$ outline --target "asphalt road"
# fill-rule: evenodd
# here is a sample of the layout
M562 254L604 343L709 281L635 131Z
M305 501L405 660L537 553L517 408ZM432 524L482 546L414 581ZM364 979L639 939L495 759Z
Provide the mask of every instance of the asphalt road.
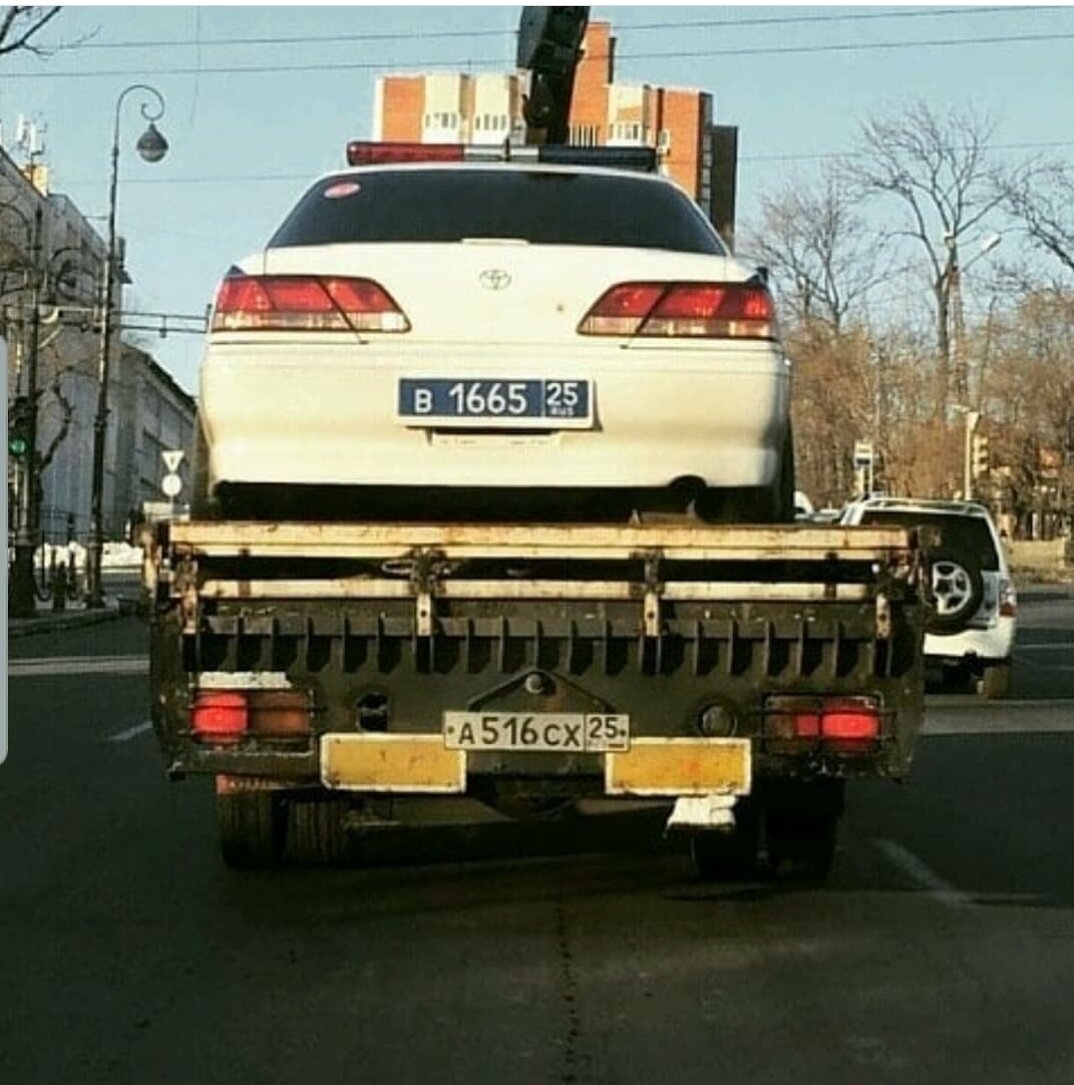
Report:
M209 782L167 783L146 721L145 628L135 619L11 644L9 761L0 768L0 1079L5 1083L509 1082L946 1083L1069 1083L1074 1081L1074 875L1068 843L1074 809L1074 588L1026 592L1011 701L988 706L972 697L932 696L914 777L908 785L861 784L852 789L834 873L825 886L709 885L696 881L686 855L663 846L653 818L612 819L585 830L582 854L552 830L445 835L431 842L432 864L379 864L333 872L229 875L215 857Z

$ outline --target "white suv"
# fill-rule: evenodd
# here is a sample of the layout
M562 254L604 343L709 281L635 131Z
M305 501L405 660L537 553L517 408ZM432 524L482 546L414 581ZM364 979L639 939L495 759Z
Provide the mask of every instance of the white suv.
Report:
M841 522L848 525L885 524L923 529L923 540L930 553L929 583L934 611L925 635L925 659L943 667L945 685L962 685L972 676L986 698L1000 698L1008 694L1016 621L1017 599L1003 545L986 507L970 502L873 497L851 503L844 511Z

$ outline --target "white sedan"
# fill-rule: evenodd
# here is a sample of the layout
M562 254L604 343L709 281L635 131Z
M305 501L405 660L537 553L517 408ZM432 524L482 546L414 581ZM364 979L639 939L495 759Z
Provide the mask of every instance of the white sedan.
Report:
M235 515L352 512L430 513L439 496L448 515L467 515L467 499L497 516L512 515L512 501L543 498L546 507L568 509L578 495L589 519L622 508L635 513L671 509L714 519L788 520L793 517L793 458L789 427L789 366L779 345L772 296L753 270L732 258L708 221L684 192L666 178L624 170L533 163L378 161L316 180L262 251L239 262L220 284L201 372L202 490Z

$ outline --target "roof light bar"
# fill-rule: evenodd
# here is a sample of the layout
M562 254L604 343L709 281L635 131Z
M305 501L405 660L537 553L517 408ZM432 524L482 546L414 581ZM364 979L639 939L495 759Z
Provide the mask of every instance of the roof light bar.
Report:
M347 143L346 154L348 165L355 166L439 162L534 162L553 165L573 165L615 169L625 169L652 173L657 171L658 157L656 149L645 147L577 147L566 145L514 145L508 142L486 145L470 145L439 143L352 141Z

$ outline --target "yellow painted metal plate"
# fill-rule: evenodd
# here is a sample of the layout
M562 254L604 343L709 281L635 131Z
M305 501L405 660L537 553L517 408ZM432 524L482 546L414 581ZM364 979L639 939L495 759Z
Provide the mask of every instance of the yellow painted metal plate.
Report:
M634 738L629 752L607 754L605 759L606 791L609 795L664 796L677 797L717 794L749 794L752 772L750 743L748 739L722 738Z
M466 791L466 756L464 752L445 749L441 735L325 734L321 739L321 778L327 788L373 792L458 794Z

